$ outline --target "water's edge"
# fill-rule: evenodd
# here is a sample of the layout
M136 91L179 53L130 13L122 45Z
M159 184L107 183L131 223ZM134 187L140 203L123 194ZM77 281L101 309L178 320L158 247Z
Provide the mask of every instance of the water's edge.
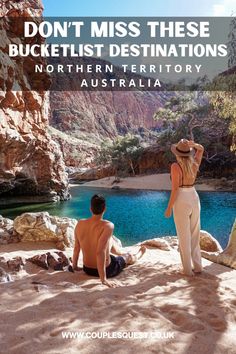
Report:
M46 211L52 215L78 219L90 217L90 200L92 195L96 193L100 193L104 195L107 201L107 210L104 218L111 220L115 225L115 233L122 241L126 245L135 244L141 240L168 236L176 234L173 218L167 219L163 216L168 202L170 191L166 191L127 189L120 189L118 190L79 185L71 188L72 199L64 202L53 203L27 204L10 205L0 208L0 215L13 219L17 216L25 212L35 212ZM225 248L228 238L236 213L236 193L219 191L220 192L198 192L199 194L202 206L201 217L201 228L211 233L220 243Z

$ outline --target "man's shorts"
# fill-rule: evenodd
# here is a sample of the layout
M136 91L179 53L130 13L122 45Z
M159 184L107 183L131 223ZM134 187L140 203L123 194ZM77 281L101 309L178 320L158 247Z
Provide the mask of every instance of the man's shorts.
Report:
M110 255L111 261L109 265L109 266L106 267L106 277L109 278L117 276L125 267L126 265L125 259L121 256L116 257L112 255ZM83 266L83 269L85 273L91 276L99 277L98 269L94 268L90 268L85 266Z

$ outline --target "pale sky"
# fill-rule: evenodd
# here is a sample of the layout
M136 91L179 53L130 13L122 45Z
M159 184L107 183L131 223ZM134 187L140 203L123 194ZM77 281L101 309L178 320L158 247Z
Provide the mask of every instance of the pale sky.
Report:
M47 16L122 16L231 16L233 12L236 15L236 0L117 0L119 1L106 0L43 0L45 10L44 15Z

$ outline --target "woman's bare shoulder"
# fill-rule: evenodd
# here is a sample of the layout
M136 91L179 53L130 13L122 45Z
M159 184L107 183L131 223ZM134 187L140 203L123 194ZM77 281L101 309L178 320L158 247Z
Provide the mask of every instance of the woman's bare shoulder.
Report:
M176 162L175 162L171 164L171 170L175 171L179 171L180 168L178 163Z

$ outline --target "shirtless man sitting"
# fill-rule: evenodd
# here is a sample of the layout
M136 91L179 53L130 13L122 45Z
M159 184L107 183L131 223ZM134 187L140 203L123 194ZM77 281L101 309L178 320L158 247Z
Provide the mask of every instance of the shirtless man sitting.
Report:
M139 250L136 254L129 254L131 253L124 254L113 237L114 224L102 218L106 210L106 203L104 198L99 195L94 195L91 200L91 208L92 216L87 219L83 219L78 222L75 229L75 243L73 255L73 269L78 270L77 264L80 251L82 249L83 259L83 269L86 274L93 276L100 277L102 284L103 284L109 287L115 287L117 284L106 279L117 275L128 265L135 263L143 255L146 250L145 246L141 246ZM120 256L116 257L109 253L113 253Z

